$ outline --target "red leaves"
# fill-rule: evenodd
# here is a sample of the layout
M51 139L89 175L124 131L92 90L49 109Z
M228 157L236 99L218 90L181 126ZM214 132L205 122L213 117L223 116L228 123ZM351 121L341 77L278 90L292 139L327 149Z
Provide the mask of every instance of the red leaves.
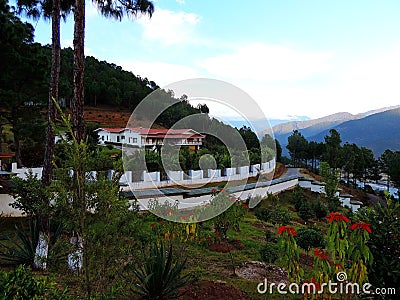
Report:
M278 229L278 233L279 235L283 233L283 232L287 232L289 234L287 235L297 236L297 232L292 226L286 225L288 226L282 226L279 228Z
M329 256L327 252L319 249L318 248L314 248L314 256L318 257L320 261L321 260L328 260Z
M328 220L328 222L339 221L344 221L348 223L349 223L349 219L345 216L338 212L332 212L326 217Z
M370 224L363 222L357 222L355 223L349 227L352 231L353 230L357 229L367 231L368 233L372 233L372 231L370 227Z

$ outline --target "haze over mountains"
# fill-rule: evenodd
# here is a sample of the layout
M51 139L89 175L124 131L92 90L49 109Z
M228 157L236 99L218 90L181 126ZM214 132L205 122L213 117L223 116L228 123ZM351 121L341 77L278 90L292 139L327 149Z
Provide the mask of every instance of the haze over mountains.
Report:
M292 134L293 130L297 130L303 134L308 140L323 141L325 136L328 134L330 129L335 129L341 134L342 142L356 143L359 146L366 146L374 151L375 156L379 156L385 149L400 150L400 104L399 106L387 107L354 115L347 112L342 112L316 119L310 120L285 122L272 127L275 137L281 144L283 148L283 154L287 156L287 138ZM269 131L264 130L261 134L261 136Z

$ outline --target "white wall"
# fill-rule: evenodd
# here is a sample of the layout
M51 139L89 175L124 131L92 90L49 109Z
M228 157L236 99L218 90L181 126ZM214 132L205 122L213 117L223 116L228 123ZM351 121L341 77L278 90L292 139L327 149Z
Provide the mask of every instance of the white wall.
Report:
M0 215L7 216L15 217L22 216L22 211L15 209L8 205L13 202L14 202L14 198L11 196L7 194L0 194Z
M183 180L184 172L182 171L168 171L167 174L167 178L168 176L169 180L176 182L181 181Z
M203 179L203 170L189 170L189 177L193 180Z
M225 170L225 174L227 177L231 176L236 175L236 168L226 168Z
M33 174L34 175L38 175L36 176L40 179L42 176L43 167L33 168L22 168L18 169L17 167L17 163L12 163L12 168L11 172L16 174L19 177L26 180L28 171L31 170Z
M249 174L249 166L241 166L243 167L239 167L238 170L238 174L246 176L250 175Z
M141 176L141 180L145 182L159 182L160 180L160 172L151 172L143 171Z

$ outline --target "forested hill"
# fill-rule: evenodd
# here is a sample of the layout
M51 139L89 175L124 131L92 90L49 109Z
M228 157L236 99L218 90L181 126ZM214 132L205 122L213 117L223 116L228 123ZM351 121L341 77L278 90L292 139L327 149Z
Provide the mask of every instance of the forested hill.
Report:
M128 71L123 70L121 66L105 61L101 61L91 56L87 56L85 62L85 105L95 106L100 105L104 105L121 108L132 109L146 96L153 91L158 88L156 83L146 78L143 78ZM61 51L60 96L66 99L68 103L72 96L73 52L72 48L66 48ZM48 49L49 54L50 56L50 49Z

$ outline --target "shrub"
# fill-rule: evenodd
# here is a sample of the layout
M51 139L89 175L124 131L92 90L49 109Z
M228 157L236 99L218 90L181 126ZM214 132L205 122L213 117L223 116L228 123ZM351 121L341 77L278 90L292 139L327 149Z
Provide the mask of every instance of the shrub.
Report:
M21 265L13 271L7 272L0 272L0 299L15 300L45 299L53 299L57 300L66 299L74 299L68 295L65 290L62 292L55 287L55 283L46 278L36 278L29 268Z
M273 232L269 230L266 230L265 235L266 241L269 242L273 243L277 243L277 238L278 238L276 234Z
M278 259L279 251L278 245L274 243L269 242L268 241L260 251L260 254L262 261L269 263L273 263L274 262Z
M292 218L290 213L288 209L282 208L278 206L278 207L271 212L270 217L270 222L274 224L278 224L285 225L290 224Z
M132 272L133 270L134 279L129 282L129 280L126 281L133 286L132 291L140 295L145 299L175 299L179 297L179 289L193 282L195 279L189 274L182 276L182 273L186 265L186 258L182 260L181 256L177 256L174 254L171 244L167 250L162 242L159 246L155 244L150 247L149 259L141 266L134 266Z
M321 201L318 201L314 206L314 210L316 218L319 220L323 219L324 218L328 215L328 211L324 205L323 205Z
M270 214L271 210L266 208L257 208L255 211L255 215L257 218L258 219L262 221L269 222L270 218Z
M315 212L314 209L309 203L305 202L301 205L301 206L298 212L299 215L301 219L302 219L306 222L310 219L314 217L315 216Z
M324 248L326 245L326 241L323 234L318 228L313 227L309 227L307 228L303 228L299 230L297 235L295 238L298 245L299 246L303 249L307 251L308 251L312 248Z
M255 213L256 217L260 220L274 224L279 224L286 225L290 223L292 219L290 212L286 209L279 206L274 209L262 208L257 209Z

